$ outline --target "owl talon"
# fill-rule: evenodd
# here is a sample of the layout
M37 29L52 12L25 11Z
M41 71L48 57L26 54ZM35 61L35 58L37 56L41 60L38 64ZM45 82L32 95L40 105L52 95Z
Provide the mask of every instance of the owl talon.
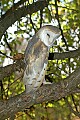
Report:
M50 82L46 82L44 78L43 85L48 84L53 84Z
M48 84L53 84L50 82L43 82L43 85Z

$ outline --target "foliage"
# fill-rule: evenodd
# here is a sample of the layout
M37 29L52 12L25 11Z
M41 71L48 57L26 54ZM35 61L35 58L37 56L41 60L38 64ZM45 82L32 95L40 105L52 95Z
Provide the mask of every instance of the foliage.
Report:
M58 52L61 53L67 51L79 49L80 45L80 2L79 0L53 0L49 0L48 6L41 10L30 15L31 14L26 15L26 16L21 18L17 21L10 27L8 28L2 37L1 41L0 42L0 52L1 50L0 59L0 66L2 66L10 64L14 62L12 59L6 57L10 56L12 57L19 52L24 53L25 49L27 45L27 41L36 33L41 26L48 24L50 24L58 26L62 30L62 34L58 41L54 44L58 44L50 49L50 53ZM19 120L33 120L31 119L40 120L76 120L77 116L71 110L71 109L76 110L78 114L80 109L79 102L80 97L79 94L75 94L62 99L63 100L56 101L52 101L38 105L33 106L29 109L24 110L24 112L20 112L15 114L14 119ZM46 74L46 80L52 82L57 82L65 78L70 75L73 71L80 66L80 57L75 57L77 58L67 58L63 60L51 60L48 62L48 66ZM21 93L23 90L24 92L24 86L21 80L23 78L16 77L16 72L9 77L7 77L0 83L1 87L0 92L1 92L0 97L1 100L5 100L10 98L11 97ZM1 2L0 0L1 8L0 14L1 18L0 20L4 19L4 15L12 6L12 10L7 13L6 16L8 16L8 14L14 13L15 10L14 5L20 1L17 0L2 0ZM15 8L17 9L22 6L33 4L33 2L36 2L36 0L31 0L27 1L25 0L21 0L24 2ZM58 7L58 11L56 11L57 6ZM5 53L4 55L1 53ZM57 1L57 5L56 2L56 1Z

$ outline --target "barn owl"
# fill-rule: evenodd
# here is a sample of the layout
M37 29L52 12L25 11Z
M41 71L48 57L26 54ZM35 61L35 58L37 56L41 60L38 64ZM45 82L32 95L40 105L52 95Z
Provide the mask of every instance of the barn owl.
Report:
M25 49L24 60L25 65L24 72L23 81L26 88L26 91L27 93L31 91L35 91L40 87L43 82L45 78L45 73L47 68L48 60L49 52L49 48L53 45L54 45L55 40L60 36L60 32L59 28L56 27L51 25L48 25L44 26L41 28L40 29L32 38L32 39L29 40L26 50Z

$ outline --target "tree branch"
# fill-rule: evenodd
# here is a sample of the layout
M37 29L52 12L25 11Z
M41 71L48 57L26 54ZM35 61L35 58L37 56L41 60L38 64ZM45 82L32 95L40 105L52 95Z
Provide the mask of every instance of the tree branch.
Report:
M19 8L12 13L8 15L5 17L4 18L4 19L0 21L0 39L4 33L8 28L10 26L15 22L21 18L21 17L25 17L27 14L31 14L38 11L39 10L45 9L43 8L48 6L48 2L46 2L46 0L43 1L38 1L34 3L27 6L28 7L23 6L20 8Z
M33 92L26 94L26 91L19 95L15 96L14 97L9 99L9 100L2 102L4 101L0 101L0 118L3 119L7 118L15 114L20 111L22 111L26 108L28 108L33 105L36 104L44 102L53 100L56 101L75 92L77 88L78 84L80 84L80 68L79 68L68 77L64 80L61 80L60 82L47 85L44 85L37 90L36 92L32 93Z
M59 53L55 52L57 53L50 53L49 56L49 60L57 59L57 60L61 59L70 58L74 58L80 56L80 48L79 48L76 50L67 52Z
M0 80L2 80L6 77L10 76L13 72L18 71L22 68L23 70L24 68L24 64L23 60L19 60L15 63L4 67L0 67ZM58 60L68 58L72 58L80 56L80 47L79 49L72 51L61 53L50 53L49 56L49 60L57 59ZM4 73L5 73L5 74L4 75Z
M73 113L80 118L80 113L79 112L74 110L71 105L66 98L65 100L71 112Z
M67 52L68 50L69 52L68 47L65 37L64 39L63 31L61 27L60 21L59 18L58 9L57 0L55 0L55 6L56 12L56 16L55 16L58 22L60 31L61 31L62 39L64 42L66 46L67 50Z
M7 15L10 15L13 11L14 13L15 8L16 9L25 2L28 0L22 0L16 3L14 3L14 4L11 8L6 11L6 13L1 16L0 20L4 19Z
M9 65L4 67L0 67L0 81L4 79L5 77L9 77L12 73L16 71L20 71L21 67L23 70L24 66L24 62L22 60L18 60L16 63L12 64Z

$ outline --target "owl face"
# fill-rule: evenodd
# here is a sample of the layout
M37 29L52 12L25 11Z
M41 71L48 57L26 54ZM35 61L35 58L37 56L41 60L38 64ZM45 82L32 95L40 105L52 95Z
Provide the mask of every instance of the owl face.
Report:
M60 32L59 28L55 27L56 26L47 25L43 27L38 31L40 40L47 46L50 47L54 44L55 40L60 36Z

